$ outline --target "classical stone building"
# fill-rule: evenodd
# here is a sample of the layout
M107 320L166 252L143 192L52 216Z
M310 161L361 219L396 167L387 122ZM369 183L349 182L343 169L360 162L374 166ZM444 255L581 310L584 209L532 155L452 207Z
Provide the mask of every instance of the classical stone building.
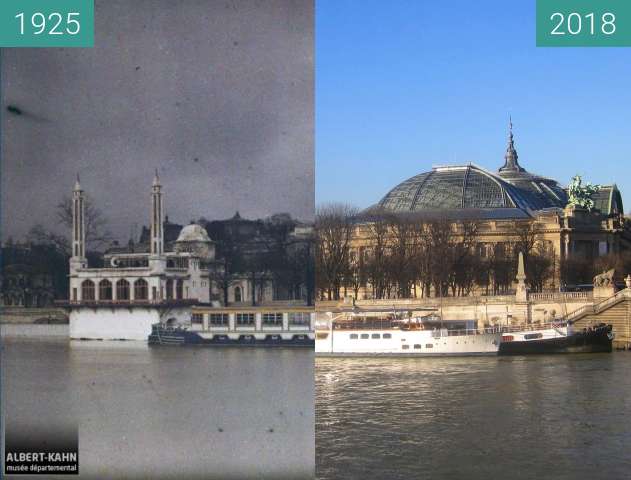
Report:
M130 242L126 247L116 246L107 250L103 257L103 265L97 266L89 265L86 257L85 206L84 192L77 178L72 197L73 222L69 280L70 333L72 338L121 338L145 340L153 324L162 321L177 323L190 323L192 306L219 307L269 304L279 300L274 275L266 270L266 262L245 262L241 245L238 260L226 261L227 251L218 256L218 243L209 236L206 226L194 223L181 227L164 219L164 212L162 187L156 171L151 190L150 227L144 230L139 243ZM298 228L292 228L279 244L289 249L294 241L309 242L308 237L301 240L303 232ZM262 238L255 229L246 229L245 235L252 241ZM304 292L299 291L295 294L299 304L306 304ZM255 248L248 253L255 258L263 253ZM235 218L229 225L242 223L240 218ZM243 265L251 265L246 271Z
M449 220L453 223L455 232L464 222L473 221L477 224L476 253L482 257L489 256L499 248L509 247L519 240L519 232L529 228L536 232L537 238L551 256L553 273L547 282L546 288L557 289L563 284L562 269L572 258L594 261L597 257L631 251L631 230L624 214L621 194L615 184L598 187L597 191L588 194L586 200L587 207L578 203L567 189L554 180L529 172L519 163L511 123L504 163L495 173L473 164L435 167L430 171L421 173L395 186L378 203L361 214L354 228L351 244L351 257L353 261L366 256L375 245L375 234L371 224L382 215L398 216L421 221ZM366 281L357 293L357 298L371 298L371 286ZM346 288L344 294L356 296Z

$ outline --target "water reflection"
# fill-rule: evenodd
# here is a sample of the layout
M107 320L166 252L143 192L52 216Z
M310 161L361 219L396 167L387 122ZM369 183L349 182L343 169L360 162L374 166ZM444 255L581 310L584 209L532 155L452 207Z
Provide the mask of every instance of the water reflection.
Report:
M316 358L316 458L318 478L502 478L508 475L518 478L600 478L605 471L611 478L624 478L631 467L627 446L631 440L631 423L624 420L631 412L631 380L627 373L631 365L631 354L587 355L500 358L494 357L464 358Z

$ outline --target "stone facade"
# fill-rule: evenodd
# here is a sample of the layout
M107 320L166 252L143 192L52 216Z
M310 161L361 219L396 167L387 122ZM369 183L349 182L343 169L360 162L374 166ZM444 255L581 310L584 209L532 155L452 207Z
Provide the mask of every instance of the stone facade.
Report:
M563 265L570 265L572 260L580 260L593 263L599 257L624 253L631 254L631 223L625 218L621 195L616 185L600 186L596 192L591 194L591 211L571 204L566 190L555 181L529 172L519 164L511 126L504 165L495 173L473 165L439 167L411 178L396 186L374 206L359 215L352 233L350 257L357 263L373 249L376 242L374 223L377 219L396 216L421 223L445 219L453 223L454 235L458 236L459 229L464 222L476 222L477 228L474 253L488 259L497 248L509 249L520 240L520 231L531 229L551 259L552 272L544 288L559 291L564 285ZM371 284L364 284L357 294L358 299L371 299ZM417 295L423 285L415 285L409 296ZM351 294L347 288L340 296Z

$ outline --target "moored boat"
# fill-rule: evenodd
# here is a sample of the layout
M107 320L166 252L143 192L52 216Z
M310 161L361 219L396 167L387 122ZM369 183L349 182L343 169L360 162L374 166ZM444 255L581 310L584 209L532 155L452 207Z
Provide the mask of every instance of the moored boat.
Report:
M152 331L148 338L149 345L184 345L213 346L217 347L228 346L273 347L314 347L314 337L307 332L280 332L276 333L254 332L245 333L241 332L201 332L178 326L173 327L158 323L152 325Z
M168 318L152 325L148 341L149 345L187 345L210 346L256 346L275 347L279 346L296 347L314 347L313 315L313 307L277 303L273 305L259 306L219 307L198 305L192 308L192 314L187 318Z
M612 343L614 336L611 325L601 324L597 326L575 331L571 324L551 324L523 330L504 331L498 351L499 355L516 355L566 353L599 353L612 351Z
M496 355L501 341L500 329L453 329L427 326L422 320L406 320L388 319L375 322L364 322L355 320L348 322L324 322L316 326L315 352L320 355L342 355L371 356L375 355L398 356L450 356L473 355Z

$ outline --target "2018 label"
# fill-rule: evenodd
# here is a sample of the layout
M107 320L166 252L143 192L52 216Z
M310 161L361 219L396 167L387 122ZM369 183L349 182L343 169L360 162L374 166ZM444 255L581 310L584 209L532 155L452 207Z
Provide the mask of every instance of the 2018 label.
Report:
M583 17L586 21L586 27L591 35L595 35L595 17L593 12L582 16L579 13L573 12L566 16L560 12L556 12L550 16L551 21L558 22L549 34L554 35L565 35L566 33L572 35L577 35L583 33ZM607 12L601 15L600 30L604 35L611 35L615 33L616 29L615 21L616 17L612 12Z
M536 45L540 47L618 47L631 46L631 1L627 0L536 0Z

